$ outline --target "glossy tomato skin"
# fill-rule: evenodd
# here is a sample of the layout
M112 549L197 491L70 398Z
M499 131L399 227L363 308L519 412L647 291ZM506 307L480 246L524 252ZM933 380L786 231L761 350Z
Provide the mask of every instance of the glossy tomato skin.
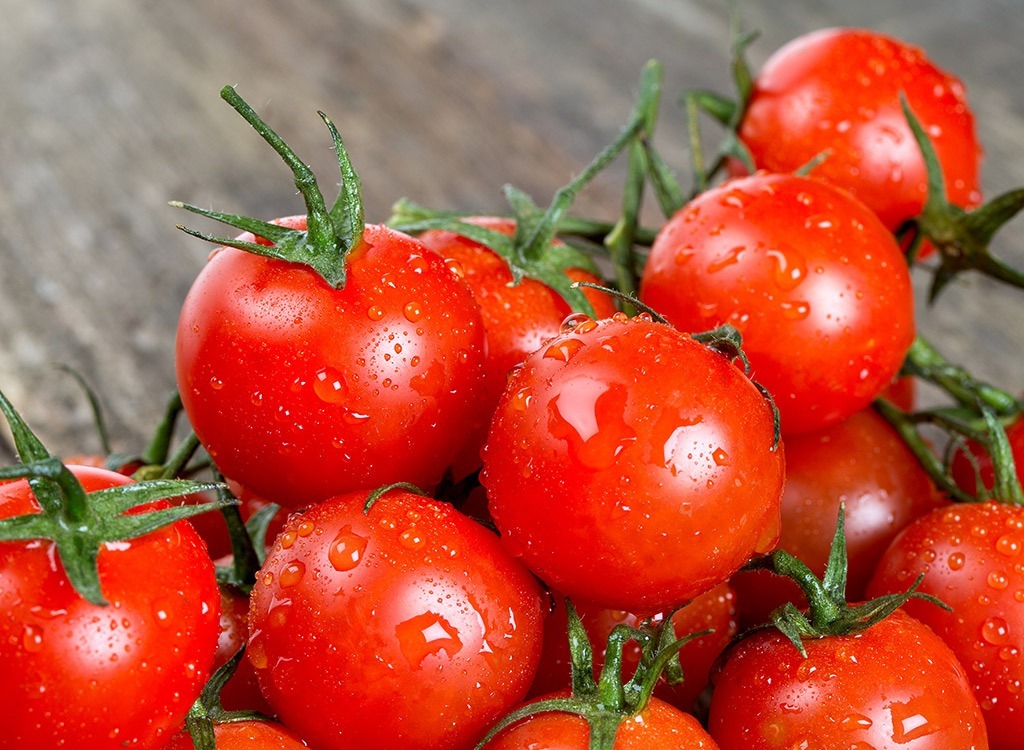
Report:
M390 491L364 515L365 492L334 497L302 514L292 514L267 558L252 594L248 657L255 667L262 691L282 721L319 750L346 749L351 747L456 750L473 747L489 726L525 696L539 659L546 598L527 571L503 551L495 535L445 504L400 491Z
M921 212L927 191L927 178L923 161L898 99L902 92L936 149L951 203L968 209L980 203L979 178L981 151L962 82L935 66L920 49L875 31L835 27L800 36L774 53L755 77L753 90L738 133L758 167L776 172L793 172L824 152L828 157L814 168L812 176L845 189L869 206L891 232Z
M820 578L824 573L833 539L840 501L845 504L845 531L848 559L847 597L852 601L862 600L875 567L893 538L913 520L947 503L895 430L870 407L840 423L815 432L790 437L786 444L786 485L782 502L782 529L778 547L802 560ZM804 608L807 604L799 588L791 579L764 571L740 571L731 580L736 589L744 627L764 624L773 610L789 600Z
M487 394L484 408L491 414L504 390L508 373L528 355L558 333L561 323L573 311L560 296L540 281L526 278L514 285L510 269L501 257L481 244L450 231L429 230L418 237L425 245L444 259L468 284L480 309L487 346L487 354L484 367ZM486 419L480 426L477 434L468 446L468 454L456 474L467 474L479 468L479 452L485 440L490 420ZM597 318L610 317L616 310L612 296L595 290L585 290L584 294L593 307ZM500 217L471 217L465 220L511 236L515 230L515 221ZM570 269L566 275L573 280L601 284L600 278L581 269Z
M79 747L93 750L161 747L180 727L209 674L217 642L219 601L213 567L204 544L186 520L136 539L103 545L98 559L101 588L110 606L102 607L88 603L75 592L55 557L52 541L0 542L0 704L7 707L0 739L0 748ZM39 511L25 480L0 486L0 518ZM131 482L121 474L89 467L69 467L88 492Z
M758 630L729 650L719 671L712 676L714 686L708 729L723 750L788 750L792 748L874 748L878 750L988 750L984 721L964 670L945 644L923 624L899 611L862 633L805 640L806 660L782 634L773 629Z
M719 750L718 746L693 716L682 712L657 698L652 698L646 709L636 716L625 719L618 727L613 750L652 750L656 748L678 748L688 750ZM584 719L576 715L564 713L543 713L525 720L505 729L484 746L485 750L521 750L526 747L535 750L587 750L591 732ZM565 697L569 693L563 692L543 696L537 700L555 697Z
M907 604L907 611L930 627L948 644L965 668L986 721L992 749L1005 750L1019 747L1024 724L1024 519L1024 509L996 503L958 505L923 516L903 531L886 551L868 588L871 595L905 589L921 573L926 574L918 590L935 596L954 609L950 612L913 601Z
M471 292L438 258L412 238L381 226L367 225L363 243L350 254L345 288L333 290L312 269L228 248L216 250L190 289L179 318L176 357L178 383L185 409L194 430L223 473L268 500L293 509L343 491L406 480L428 488L438 481L460 447L467 424L476 418L482 386L483 333ZM280 223L304 227L304 217L293 217Z
M240 590L232 586L225 585L220 588L221 609L220 620L220 631L214 663L213 670L217 670L231 659L248 641L248 627L249 597ZM248 659L242 658L239 662L234 673L221 690L220 696L222 707L227 711L242 710L255 710L272 717L273 712L261 693L253 666Z
M700 195L675 214L656 237L641 280L640 297L682 331L699 332L728 323L740 330L754 379L767 388L777 402L785 435L816 430L838 422L865 407L892 382L915 335L913 294L907 264L894 238L868 208L848 194L821 182L790 174L758 174L728 181Z
M300 750L307 747L303 740L278 723L253 720L215 724L214 729L215 742L217 750ZM195 750L191 736L186 732L177 734L163 750Z
M485 449L482 481L488 492L490 511L508 549L552 586L567 596L614 609L647 612L673 608L721 583L754 553L768 551L777 538L784 465L781 444L773 450L773 420L769 403L736 365L684 334L642 316L631 319L618 315L603 321L582 320L529 356L512 377L494 418Z
M683 711L691 711L698 697L707 685L712 664L737 633L735 596L728 584L722 584L697 597L673 616L673 625L677 636L682 637L707 630L714 631L684 645L678 654L685 681L673 686L662 680L655 688L655 695ZM533 697L571 687L571 666L567 634L567 617L563 597L553 592L554 606L545 621L544 648L540 666L530 691ZM613 629L621 623L636 628L644 618L628 612L607 609L574 599L573 604L594 648L595 671L599 672L605 660L608 637ZM631 639L623 650L623 675L627 679L632 676L640 659L640 646ZM655 614L654 621L659 623L664 617Z

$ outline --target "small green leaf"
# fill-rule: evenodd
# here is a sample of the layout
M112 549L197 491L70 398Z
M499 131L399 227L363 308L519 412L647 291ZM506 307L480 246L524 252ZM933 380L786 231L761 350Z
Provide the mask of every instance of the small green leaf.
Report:
M405 482L399 482L380 487L369 493L365 501L363 511L367 515L378 500L390 491L398 489L422 496L426 496L425 492L415 485Z
M11 430L18 456L23 463L29 463L46 459L50 457L49 453L17 412L4 394L0 390L0 409L3 413Z

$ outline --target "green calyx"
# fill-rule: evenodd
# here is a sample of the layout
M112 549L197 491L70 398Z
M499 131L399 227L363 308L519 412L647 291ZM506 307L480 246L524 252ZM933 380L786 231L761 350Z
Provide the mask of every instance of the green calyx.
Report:
M42 511L0 520L0 542L48 539L55 541L57 554L69 580L78 593L91 603L102 606L107 604L101 589L97 565L99 551L104 543L129 540L149 533L182 519L220 507L220 502L174 507L125 515L126 511L155 501L216 488L216 484L201 482L169 480L154 480L114 487L87 493L72 472L45 449L1 391L0 407L11 429L18 456L22 463L0 469L0 479L26 478Z
M630 148L630 174L624 202L623 218L615 224L599 226L611 254L621 289L628 294L635 286L635 260L632 255L637 238L652 239L651 233L639 227L638 218L643 168L647 163L636 149L649 142L657 116L661 93L662 67L655 61L649 61L642 72L638 98L628 123L615 140L597 155L591 163L572 181L558 190L546 210L539 209L529 196L512 186L505 186L505 196L511 208L516 230L511 237L464 220L466 215L431 210L407 201L397 202L388 224L397 230L414 233L434 229L451 231L486 246L505 261L512 275L512 284L518 284L525 278L537 280L559 294L574 311L594 315L594 309L580 288L575 286L565 271L576 268L598 274L598 269L587 254L567 244L553 242L559 232L570 227L596 231L593 222L574 226L566 215L580 190L625 149Z
M260 721L269 722L273 720L258 711L227 711L222 707L220 695L224 687L236 671L245 651L244 647L237 651L225 664L213 673L198 698L191 708L186 719L186 730L190 734L195 750L216 750L214 725L246 721Z
M263 256L306 265L314 270L333 288L340 289L346 282L346 256L361 243L365 227L360 182L335 126L323 112L318 113L330 132L338 158L341 175L341 187L334 205L328 210L314 174L286 143L282 140L229 85L221 89L221 96L269 143L293 172L295 184L305 201L307 230L292 229L252 218L218 212L179 202L171 202L172 206L179 207L266 239L271 245L212 236L180 226L183 231L206 241L236 248Z
M935 269L929 292L929 301L933 302L944 288L959 274L968 270L974 270L1013 286L1024 289L1024 274L990 254L989 245L998 230L1024 208L1024 188L1016 188L1000 195L975 209L968 211L948 201L941 167L935 150L926 132L901 93L901 106L925 162L928 182L927 200L920 215L911 221L908 228L914 235L908 254L910 261L915 260L922 241L927 238L940 254L939 266Z
M687 643L713 631L703 631L677 639L671 622L674 612L666 614L658 625L646 621L636 628L625 625L617 625L609 635L604 665L599 676L595 680L593 662L593 648L571 600L566 599L572 683L571 696L547 699L527 704L509 714L496 724L476 746L480 750L501 732L519 722L544 713L569 713L583 718L591 729L588 750L612 750L618 729L622 722L646 709L658 680L663 674L674 685L683 681L677 653ZM623 650L628 641L635 641L641 648L640 662L633 676L627 681L622 681Z
M790 578L798 584L809 602L808 612L802 612L790 601L771 613L771 622L805 658L807 654L803 641L807 639L849 635L866 630L886 618L912 598L926 600L949 611L949 607L933 596L917 592L923 573L905 593L885 595L861 604L851 606L846 602L847 556L844 528L845 503L840 503L837 525L826 569L822 578L818 579L804 563L789 553L779 550L748 564L747 569L766 569Z

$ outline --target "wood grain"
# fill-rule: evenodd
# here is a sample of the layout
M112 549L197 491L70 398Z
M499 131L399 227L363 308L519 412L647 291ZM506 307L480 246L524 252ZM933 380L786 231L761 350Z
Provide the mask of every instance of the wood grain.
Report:
M103 400L118 450L139 449L173 386L173 339L177 310L209 249L174 229L185 217L166 205L170 198L268 217L302 210L284 166L217 96L220 86L232 83L328 182L336 169L328 137L315 113L321 108L337 122L363 178L369 219L380 221L400 195L440 207L490 211L502 209L501 186L510 181L543 202L613 137L626 118L642 63L653 56L665 63L667 96L658 141L674 165L684 171L683 117L674 103L678 91L697 86L727 87L727 5L709 0L628 0L483 2L448 0L156 2L5 0L0 28L0 386L55 451L97 450L85 401L69 377L51 367L58 362L73 366L92 382ZM832 24L875 27L925 47L936 61L965 79L987 151L984 182L989 195L1024 182L1024 91L1020 84L1024 14L1016 0L942 0L834 2L741 3L748 25L764 30L751 55L755 64L796 34ZM1024 329L1020 294L971 277L956 285L933 311L922 311L922 328L983 377L1019 390ZM610 217L617 211L620 164L580 197L579 212ZM1001 256L1024 266L1024 227L1011 227L997 245Z

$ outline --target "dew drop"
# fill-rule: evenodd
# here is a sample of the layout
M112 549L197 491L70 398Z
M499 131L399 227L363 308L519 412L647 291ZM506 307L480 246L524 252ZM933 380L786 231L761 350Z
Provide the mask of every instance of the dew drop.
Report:
M334 368L326 367L317 371L313 383L314 391L320 400L326 403L335 404L341 403L347 395L347 388L342 374Z
M963 568L965 563L965 554L957 552L950 555L947 560L948 567L953 571L957 571Z
M999 590L1007 588L1009 581L1004 571L992 571L988 576L987 580L990 587Z
M422 533L414 527L410 527L404 531L399 535L399 542L401 546L409 550L418 550L424 547L426 540Z
M564 333L570 332L574 332L586 333L594 327L590 324L596 325L591 317L583 313L573 313L565 318L560 325L560 331Z
M766 251L767 256L773 260L773 277L777 286L784 290L791 290L800 284L806 276L806 264L803 258L793 251L784 252L776 249Z
M284 531L279 535L278 539L281 549L289 549L294 543L296 539L296 534L291 531Z
M1020 554L1021 548L1021 540L1015 535L1007 534L1000 537L996 542L995 547L998 552L1006 556L1016 556Z
M286 588L295 586L300 582L305 572L305 566L300 560L292 560L284 565L278 574L278 578L280 586Z
M32 653L37 653L41 651L43 647L43 632L41 627L30 624L24 626L22 642L25 651Z
M374 305L369 307L367 311L367 315L370 319L374 321L378 321L382 319L385 315L385 311L380 306Z
M843 718L840 723L842 728L846 731L850 732L866 730L873 726L873 721L865 715L853 713Z
M346 409L342 415L342 421L350 425L358 425L364 423L370 419L369 415Z
M224 386L223 381L219 378L215 377L211 377L210 382L210 387L214 390L221 390Z
M353 532L350 525L346 525L341 530L328 549L328 560L337 571L344 572L354 569L359 563L364 555L367 544L367 539Z
M528 386L517 391L513 396L511 402L513 408L518 411L524 411L529 407L533 397L532 394L532 388Z
M717 273L727 268L740 262L741 257L747 250L746 246L741 245L730 248L709 263L706 270L710 274Z
M1000 646L1007 644L1009 640L1009 627L1006 621L1000 617L990 617L984 621L981 627L981 636L989 644Z
M784 301L780 303L780 307L783 317L788 320L796 321L806 319L810 312L810 307L808 303L804 301Z
M408 265L414 273L421 274L425 272L429 267L429 263L423 256L417 255L411 255L408 261Z
M583 341L573 338L565 338L563 339L558 339L545 350L544 358L555 359L567 363L574 354L584 347Z
M419 668L426 657L444 650L450 659L461 650L463 644L458 636L458 631L442 617L432 612L426 612L396 625L395 632L404 656L413 668Z
M417 322L422 318L424 314L422 306L419 302L408 302L403 309L404 315L409 322Z

